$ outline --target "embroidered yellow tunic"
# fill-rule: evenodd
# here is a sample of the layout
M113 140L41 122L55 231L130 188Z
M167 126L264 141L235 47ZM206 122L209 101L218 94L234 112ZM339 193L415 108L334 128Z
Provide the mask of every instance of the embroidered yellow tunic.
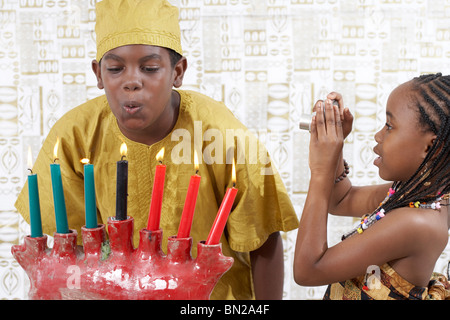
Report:
M254 299L249 252L260 247L271 233L278 231L287 231L297 228L298 220L282 181L269 161L256 157L252 150L243 148L242 140L230 136L231 130L246 129L224 105L198 93L179 90L181 98L179 117L171 133L159 142L149 146L129 140L119 130L115 117L111 112L105 96L99 97L71 110L54 125L44 143L32 171L38 175L43 228L44 233L51 235L56 231L49 165L53 160L53 148L58 135L61 141L58 157L61 165L69 228L77 230L79 235L81 226L85 225L84 208L83 167L79 160L88 156L95 169L95 182L99 223L106 224L108 217L115 216L116 177L116 163L120 158L120 145L125 141L128 149L127 159L129 163L128 214L135 219L134 242L138 246L139 229L146 228L156 165L156 154L165 146L164 163L167 168L160 226L163 230L163 250L166 251L167 237L177 234L190 177L195 171L193 161L193 144L199 144L203 154L199 172L202 178L191 231L193 242L192 255L196 257L196 244L207 237L227 188L231 186L231 162L227 163L226 155L230 137L237 145L237 179L236 186L239 190L223 236L221 240L224 255L234 257L234 265L221 279L212 294L211 299ZM17 199L16 208L29 223L28 193L26 185ZM257 140L253 135L246 135L248 147ZM220 144L219 133L227 140Z

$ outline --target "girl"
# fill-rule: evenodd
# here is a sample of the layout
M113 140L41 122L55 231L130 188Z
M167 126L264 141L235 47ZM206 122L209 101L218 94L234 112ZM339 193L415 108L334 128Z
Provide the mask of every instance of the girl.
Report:
M390 184L356 187L346 178L348 166L342 157L343 142L351 129L353 117L343 103L342 96L337 93L330 93L325 102L318 101L315 106L317 114L312 120L309 162L311 173L309 189L298 231L294 262L294 279L300 285L313 286L329 284L324 299L442 299L449 298L450 289L444 275L430 281L436 261L446 246L450 221L450 211L448 205L448 195L450 190L450 77L436 74L422 76L400 85L389 96L386 109L386 124L375 136L376 145L373 150L378 156L374 162L382 179L395 182ZM327 244L327 212L339 215L362 217L361 223L353 230L343 236L343 242L329 248ZM339 101L339 107L331 104L332 99Z

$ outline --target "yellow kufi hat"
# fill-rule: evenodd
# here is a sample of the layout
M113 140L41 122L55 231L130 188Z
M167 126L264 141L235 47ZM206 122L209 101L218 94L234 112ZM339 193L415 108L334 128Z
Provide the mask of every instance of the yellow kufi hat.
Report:
M153 45L172 49L182 55L180 35L179 16L178 8L172 5L165 0L104 0L96 4L96 24L95 28L97 47L97 62L101 59L106 52L115 48L126 45L137 44Z

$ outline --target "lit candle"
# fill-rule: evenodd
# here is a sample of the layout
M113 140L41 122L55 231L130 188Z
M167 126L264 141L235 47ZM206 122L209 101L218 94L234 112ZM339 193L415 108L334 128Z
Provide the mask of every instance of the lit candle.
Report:
M85 212L86 228L98 228L97 216L96 199L95 189L94 170L94 165L89 163L89 159L85 158L80 161L84 164L84 185L85 207Z
M37 174L33 174L32 169L32 158L31 149L29 146L28 151L28 165L30 173L27 180L28 182L29 204L30 215L30 219L31 237L35 238L43 236L42 232L42 228L40 206L40 202L39 198L38 185Z
M148 221L147 230L151 231L155 231L159 229L160 220L162 203L163 194L165 177L166 166L162 164L162 160L164 156L164 147L157 153L156 160L160 162L156 167L154 180Z
M220 238L222 234L228 218L230 212L236 196L238 189L235 188L236 178L235 163L233 158L232 175L233 187L228 189L225 195L217 214L214 222L207 239L205 245L215 245L220 242Z
M127 207L128 185L128 161L123 159L127 156L127 147L125 143L122 143L120 150L121 156L121 160L117 162L117 170L116 193L116 220L127 220Z
M56 163L58 151L59 143L59 139L58 137L54 149L54 163L50 165L51 176L53 196L55 213L56 227L56 232L62 234L69 232L64 194L61 174L60 165Z
M197 153L194 149L194 161L196 172L195 174L191 176L189 185L183 210L178 231L177 238L185 238L189 237L195 208L201 178L198 174L199 167Z

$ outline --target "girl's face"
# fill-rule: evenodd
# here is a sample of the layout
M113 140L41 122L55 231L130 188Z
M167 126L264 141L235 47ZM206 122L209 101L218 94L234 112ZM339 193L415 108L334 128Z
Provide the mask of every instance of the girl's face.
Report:
M414 174L426 156L428 151L432 144L435 137L434 133L426 132L420 128L418 122L418 116L411 102L411 84L405 83L396 88L391 94L388 99L386 109L386 124L375 136L375 140L378 144L374 147L374 151L378 156L373 163L379 168L379 174L381 178L387 181L406 181Z

